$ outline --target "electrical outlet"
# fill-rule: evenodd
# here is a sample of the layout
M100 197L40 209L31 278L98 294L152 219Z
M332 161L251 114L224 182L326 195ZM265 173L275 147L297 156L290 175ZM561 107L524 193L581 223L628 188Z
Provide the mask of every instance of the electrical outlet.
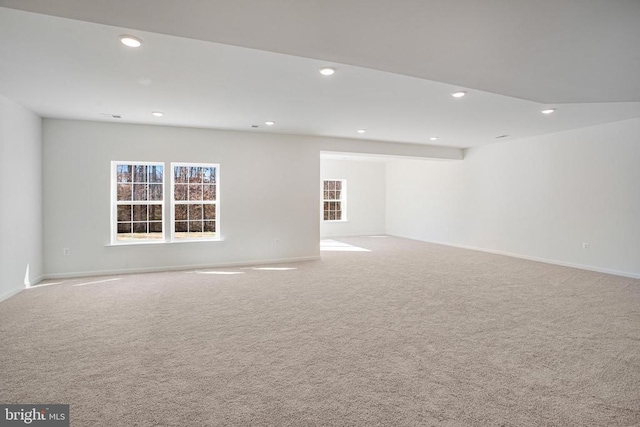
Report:
M584 243L582 245L583 249L587 250L585 249L589 249L589 243L587 242L582 242Z
M63 255L66 256L70 255L70 249L68 248L63 248Z

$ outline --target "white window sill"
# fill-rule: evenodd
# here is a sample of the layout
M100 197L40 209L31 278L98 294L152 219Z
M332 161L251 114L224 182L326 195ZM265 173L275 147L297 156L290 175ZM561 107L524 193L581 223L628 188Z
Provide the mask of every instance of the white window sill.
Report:
M150 245L176 244L185 243L194 243L217 242L221 242L225 240L221 238L215 239L183 239L171 241L159 240L161 241L147 241L125 242L120 242L110 243L103 245L106 247L129 246Z

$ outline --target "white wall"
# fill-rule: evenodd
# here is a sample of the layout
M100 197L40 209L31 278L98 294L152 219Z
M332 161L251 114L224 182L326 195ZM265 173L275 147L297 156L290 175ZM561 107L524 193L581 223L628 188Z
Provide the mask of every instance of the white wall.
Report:
M40 280L43 272L42 235L42 121L40 117L12 101L0 95L0 199L2 204L0 208L0 300L5 298L25 288L25 271L29 264L29 283L34 284Z
M394 161L387 164L387 234L482 249L640 277L640 118L614 123L521 140L494 144L467 150L464 161L443 162ZM589 249L583 249L583 242L589 242Z
M320 217L320 152L328 150L411 156L430 156L446 158L462 158L462 152L458 149L370 141L247 132L65 120L45 119L43 132L44 226L44 268L46 277L58 277L222 265L317 258L319 253ZM123 161L191 162L220 163L220 228L223 241L110 246L110 164L112 160ZM372 232L379 233L384 230L384 209L383 204L378 206L380 213L376 221L370 222L364 220L353 223L364 233ZM356 202L354 214L359 217L359 208ZM379 184L384 195L384 179ZM63 255L64 248L69 248L69 255ZM353 184L358 188L357 178Z
M51 277L83 274L177 268L191 266L299 259L319 256L318 240L319 220L318 213L319 152L312 144L299 144L298 137L171 127L134 125L46 119L44 123L44 145L45 271ZM223 241L115 246L108 246L110 238L110 165L111 160L128 161L190 162L220 163L220 228ZM70 255L64 255L62 248L70 248Z
M326 222L321 220L320 237L348 236L385 234L386 224L385 216L386 182L385 161L365 161L353 160L321 159L321 179L347 179L347 221L341 222Z

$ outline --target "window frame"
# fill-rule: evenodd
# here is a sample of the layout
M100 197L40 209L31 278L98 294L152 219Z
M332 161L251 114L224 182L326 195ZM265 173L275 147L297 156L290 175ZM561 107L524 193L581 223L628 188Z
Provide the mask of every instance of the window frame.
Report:
M321 184L321 217L323 222L348 222L347 209L347 179L341 179L323 178ZM341 182L341 199L324 199L324 184L328 181ZM325 214L324 205L325 202L339 202L341 205L340 213L341 211L341 219L324 219L324 212Z
M166 198L166 167L165 162L151 161L111 161L111 212L111 216L110 221L111 231L110 235L111 245L126 245L139 244L162 243L166 242L167 235L166 230L166 208L165 204ZM150 201L147 197L147 200L139 201L131 200L126 203L118 200L118 175L117 168L121 165L125 165L132 166L132 174L134 173L133 169L136 165L149 166L162 166L163 172L162 183L162 199ZM162 210L162 237L158 239L142 239L118 240L118 206L123 204L138 205L160 205ZM135 182L132 175L132 184ZM148 215L147 217L147 223L149 223Z
M170 202L169 206L170 210L170 225L169 231L170 241L175 243L190 242L219 241L223 239L221 238L220 225L220 164L216 163L202 163L180 162L170 162ZM199 200L192 202L188 200L184 201L181 200L176 203L175 196L175 167L192 167L215 168L215 200L211 201ZM215 206L215 237L199 237L175 238L175 208L176 204L211 204Z

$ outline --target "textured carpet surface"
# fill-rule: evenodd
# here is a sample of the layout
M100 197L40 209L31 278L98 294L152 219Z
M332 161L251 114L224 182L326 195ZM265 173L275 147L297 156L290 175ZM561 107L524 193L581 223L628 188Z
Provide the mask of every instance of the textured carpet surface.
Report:
M183 272L114 276L121 279L102 283L107 277L66 280L63 284L28 289L0 304L0 403L70 403L72 426L204 426L235 425L280 426L345 425L362 426L640 426L640 280L614 276L395 238L364 237L339 239L372 252L324 252L322 261L290 264L291 270L217 269L205 273L236 271L241 275Z

